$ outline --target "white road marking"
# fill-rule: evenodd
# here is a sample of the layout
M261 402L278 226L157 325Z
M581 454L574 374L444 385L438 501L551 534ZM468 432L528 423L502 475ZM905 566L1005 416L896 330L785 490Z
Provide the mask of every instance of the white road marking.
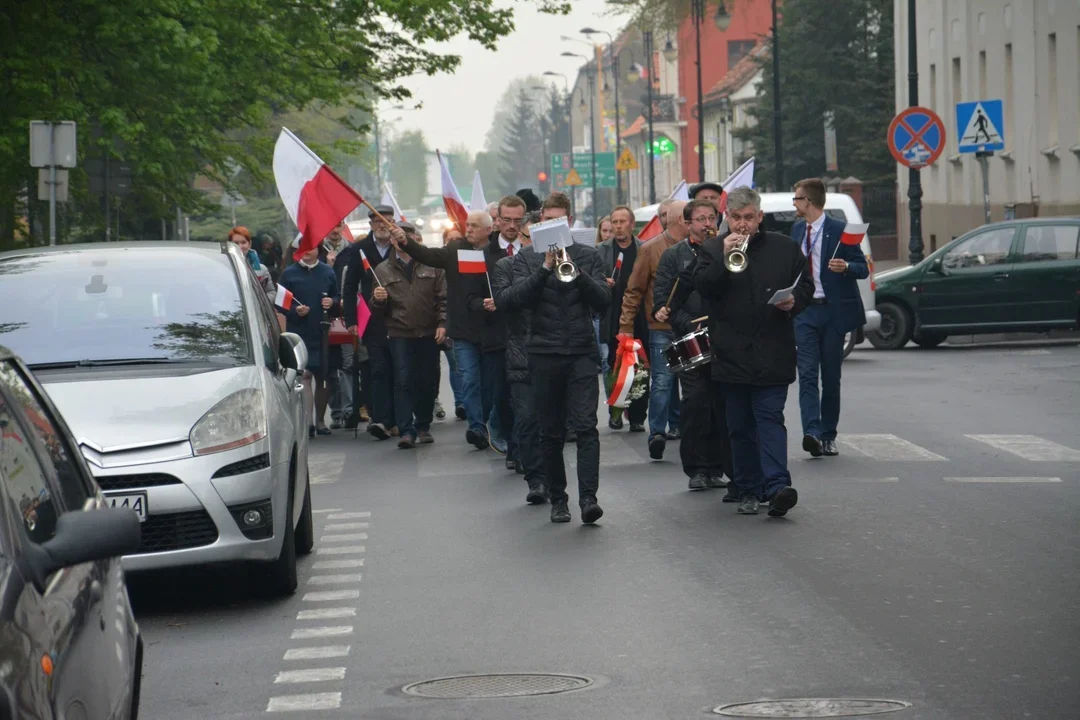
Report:
M352 542L369 539L367 533L356 533L352 534L330 535L324 535L320 538L320 542Z
M322 547L316 548L316 555L334 555L357 554L365 553L366 547L362 545L358 545L356 546Z
M335 512L335 514L328 515L327 520L348 520L355 519L370 518L372 512L366 511L362 512Z
M309 477L311 484L323 484L337 482L341 477L344 467L346 457L344 453L311 453L308 458Z
M331 509L326 509L312 510L313 514L318 514L333 513L340 512L342 508L329 508Z
M353 589L344 589L340 590L320 591L306 593L302 601L313 602L339 601L359 598L359 590Z
M295 640L310 639L348 635L353 632L353 626L322 626L324 627L304 628L294 630L290 639Z
M898 477L888 477L884 478L857 478L854 480L858 482L869 483L898 483L901 479Z
M1062 483L1061 478L1055 477L945 477L944 481L948 482L965 483Z
M349 656L351 646L345 645L332 645L330 646L320 646L312 647L292 648L286 651L283 660L287 661L294 660L319 660L343 657Z
M324 682L334 680L341 680L345 678L346 668L342 667L334 667L330 668L315 668L280 671L275 679L274 684L287 683Z
M332 575L321 575L313 576L308 579L308 585L350 584L361 582L362 574L334 574Z
M348 617L356 617L357 608L353 607L339 607L335 608L323 608L298 611L297 620L321 620L338 619Z
M312 567L315 570L343 569L361 567L364 565L364 558L357 558L355 559L321 561L315 562Z
M1033 462L1055 462L1080 461L1080 451L1033 435L994 435L968 434L966 437L986 444Z
M330 692L328 693L320 693L271 697L266 712L297 711L332 710L341 707L342 692Z
M362 530L369 528L369 523L365 522L358 522L356 523L351 523L331 524L324 526L323 530L327 532L336 532Z
M313 476L310 480L310 485L332 484L338 482L337 478L327 477L317 477Z
M948 459L903 439L891 434L845 434L838 438L838 442L850 447L861 455L881 461L946 461Z

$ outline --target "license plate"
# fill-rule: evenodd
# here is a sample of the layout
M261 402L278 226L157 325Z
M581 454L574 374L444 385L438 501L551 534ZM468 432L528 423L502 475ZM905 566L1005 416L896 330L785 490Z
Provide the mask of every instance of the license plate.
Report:
M146 492L135 492L137 493L115 494L105 495L112 508L113 507L127 508L133 510L138 515L141 522L146 520L148 511L147 496Z

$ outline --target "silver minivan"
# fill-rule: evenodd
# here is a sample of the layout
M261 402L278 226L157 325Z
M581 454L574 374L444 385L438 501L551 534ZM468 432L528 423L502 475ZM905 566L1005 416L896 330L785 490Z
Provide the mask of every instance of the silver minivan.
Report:
M253 561L264 565L269 591L289 595L297 587L296 556L311 552L314 542L307 464L308 434L298 376L307 362L307 351L298 335L281 332L275 311L241 253L233 244L149 242L70 245L0 253L0 342L23 357L65 419L109 504L134 509L143 523L140 549L124 558L125 569L135 571L220 562Z

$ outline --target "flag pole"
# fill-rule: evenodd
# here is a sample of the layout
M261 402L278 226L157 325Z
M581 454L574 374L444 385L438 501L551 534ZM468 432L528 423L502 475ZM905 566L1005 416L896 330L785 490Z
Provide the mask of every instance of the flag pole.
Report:
M489 291L489 295L494 301L494 295L490 281L489 273L485 269L485 278L486 278Z

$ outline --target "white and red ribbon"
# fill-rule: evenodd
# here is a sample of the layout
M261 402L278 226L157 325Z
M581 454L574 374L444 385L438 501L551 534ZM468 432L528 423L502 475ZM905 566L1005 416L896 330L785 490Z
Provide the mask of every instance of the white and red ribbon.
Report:
M607 401L608 406L623 408L627 407L630 402L629 397L634 380L637 374L637 361L639 357L643 364L647 366L647 359L640 341L625 335L620 335L615 357L616 378Z

